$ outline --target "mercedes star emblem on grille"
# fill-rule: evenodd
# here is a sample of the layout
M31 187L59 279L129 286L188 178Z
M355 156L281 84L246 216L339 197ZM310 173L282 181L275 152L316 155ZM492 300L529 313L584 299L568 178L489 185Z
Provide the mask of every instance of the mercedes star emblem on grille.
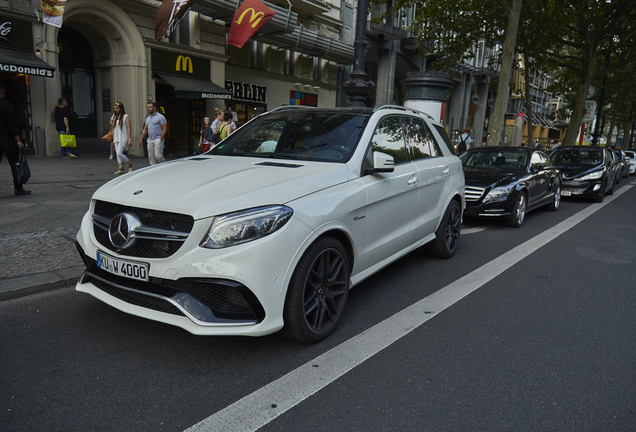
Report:
M141 224L138 218L134 215L130 213L120 213L113 218L109 227L109 238L113 246L120 249L125 249L130 247L135 243L136 239L134 234L135 228L138 228Z

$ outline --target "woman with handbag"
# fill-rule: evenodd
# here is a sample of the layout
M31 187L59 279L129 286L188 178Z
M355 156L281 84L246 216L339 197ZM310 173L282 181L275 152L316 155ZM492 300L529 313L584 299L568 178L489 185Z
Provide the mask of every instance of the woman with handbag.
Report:
M127 163L129 172L133 171L133 165L123 152L128 149L128 148L131 143L131 124L129 116L125 112L124 105L120 102L116 102L114 108L115 112L111 118L110 121L113 128L113 143L116 152L118 164L118 170L113 174L119 175L124 173L124 164Z
M202 126L200 133L200 139L199 146L203 153L207 152L210 148L215 138L213 133L211 124L210 117L207 116L203 118Z

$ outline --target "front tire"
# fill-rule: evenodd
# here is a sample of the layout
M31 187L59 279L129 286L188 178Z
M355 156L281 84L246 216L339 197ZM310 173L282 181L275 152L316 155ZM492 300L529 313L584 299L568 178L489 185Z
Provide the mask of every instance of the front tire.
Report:
M520 192L516 199L515 204L513 208L512 217L508 222L509 226L513 227L518 228L522 225L525 218L526 213L527 209L527 197L525 192Z
M455 253L459 242L461 231L461 211L459 203L453 199L449 205L444 215L441 223L436 232L436 238L427 245L426 249L429 254L435 257L446 259L452 257Z
M281 332L284 337L304 343L316 343L324 339L332 333L341 317L348 297L349 287L350 269L348 257L342 245L332 237L326 237L318 240L304 253L292 275L283 312L284 326Z

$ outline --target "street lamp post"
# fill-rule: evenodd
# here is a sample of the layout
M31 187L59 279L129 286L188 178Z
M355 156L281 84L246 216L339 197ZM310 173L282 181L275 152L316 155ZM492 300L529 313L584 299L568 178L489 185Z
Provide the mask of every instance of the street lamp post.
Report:
M343 84L343 88L349 99L348 107L366 107L365 99L368 94L374 86L373 82L367 80L367 75L365 71L367 43L367 20L369 0L358 0L358 4L356 22L356 37L354 43L354 58L353 69L350 75L352 79Z

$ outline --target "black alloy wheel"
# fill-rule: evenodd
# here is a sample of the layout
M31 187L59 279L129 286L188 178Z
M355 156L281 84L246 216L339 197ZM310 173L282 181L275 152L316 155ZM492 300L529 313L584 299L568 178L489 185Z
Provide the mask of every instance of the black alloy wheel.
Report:
M527 209L527 197L525 192L520 192L516 199L514 207L513 206L512 216L508 223L512 227L519 228L524 222Z
M318 240L308 249L300 260L291 279L283 314L284 322L284 327L281 332L285 337L304 343L316 343L327 337L335 328L343 313L348 296L350 272L348 258L343 246L336 240L330 237L325 237Z
M436 232L436 238L426 245L426 251L433 256L446 259L452 257L455 253L459 242L461 231L461 211L459 203L453 199L450 203Z

